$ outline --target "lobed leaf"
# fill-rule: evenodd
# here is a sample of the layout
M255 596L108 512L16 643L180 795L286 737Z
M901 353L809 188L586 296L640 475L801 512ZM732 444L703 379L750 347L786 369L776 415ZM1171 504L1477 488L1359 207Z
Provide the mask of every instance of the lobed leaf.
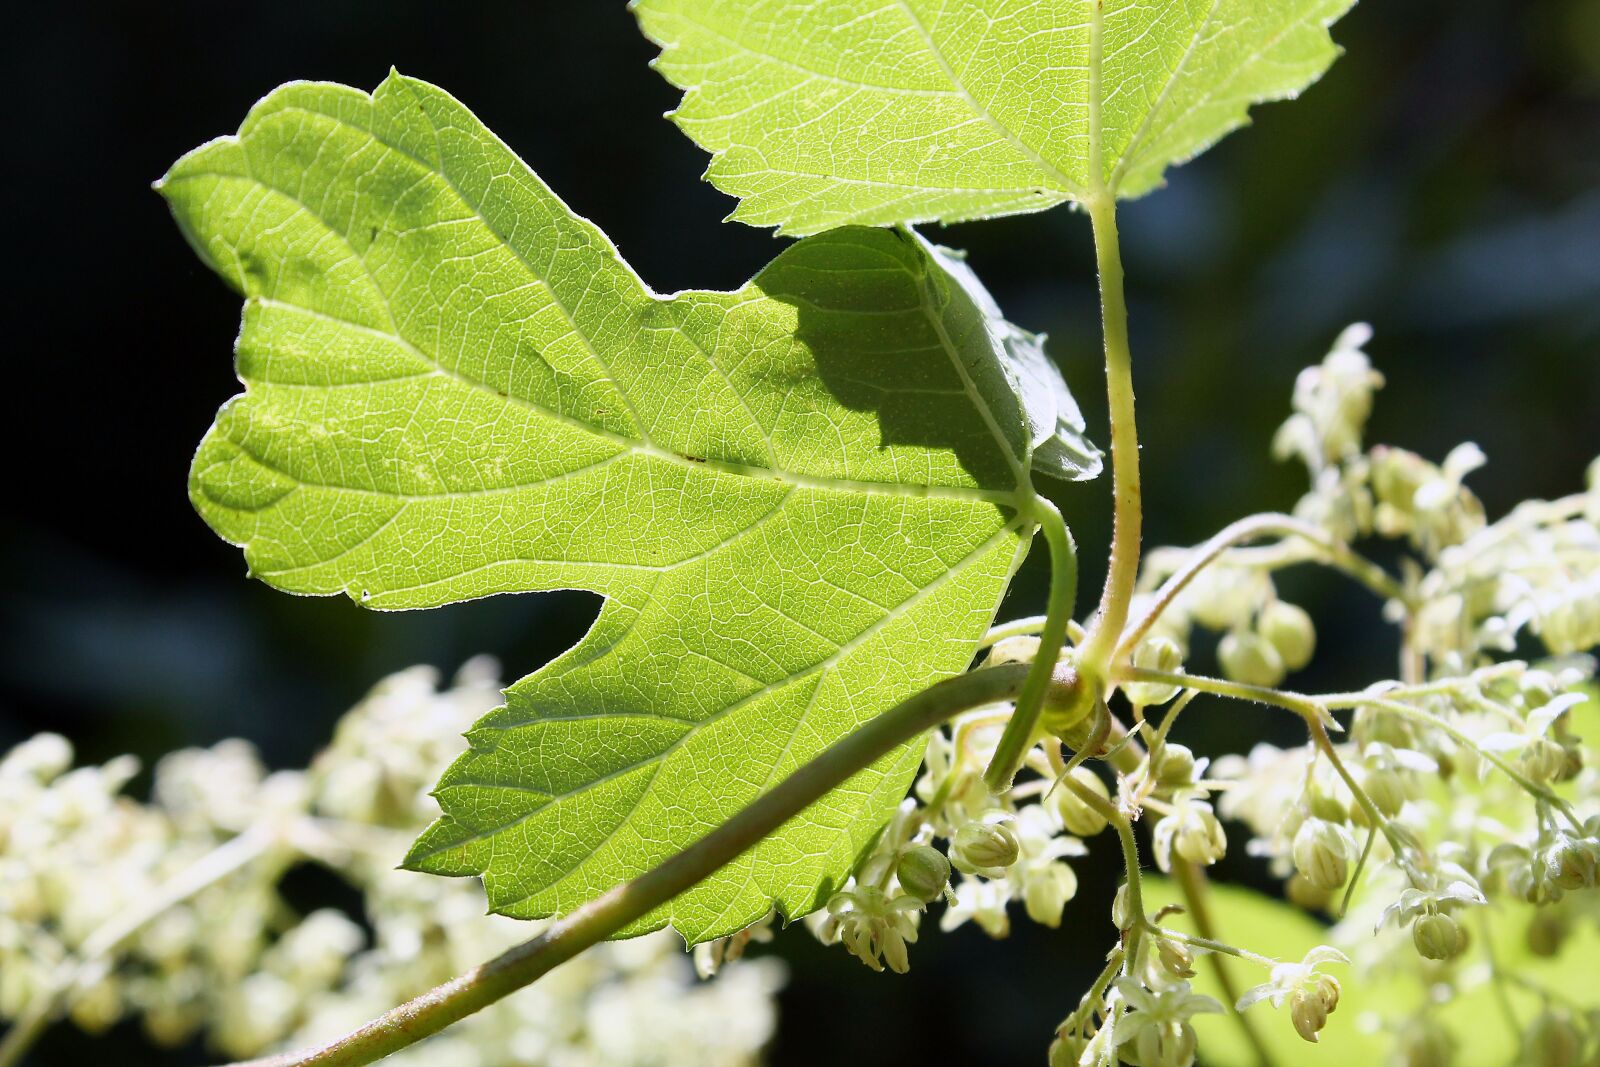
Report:
M408 865L441 874L482 874L494 910L526 918L566 912L696 839L851 728L939 678L964 670L1033 534L1032 465L1069 477L1092 477L1100 463L1061 380L1033 337L1009 325L960 261L907 232L848 228L794 244L738 292L651 293L595 226L577 217L462 106L438 88L393 74L373 95L333 84L288 84L257 104L239 130L182 158L159 185L190 242L247 300L236 354L245 392L224 406L194 459L189 491L200 514L225 539L243 546L252 574L287 592L348 595L373 608L417 608L499 593L578 587L606 598L594 627L574 649L511 687L436 790L444 815L413 847ZM904 792L921 754L913 744L891 755L792 821L777 835L630 932L672 923L692 941L735 931L773 908L801 915L842 878Z
M1032 211L1083 198L1100 186L1119 196L1139 196L1160 184L1165 167L1188 160L1246 121L1250 104L1292 96L1321 75L1338 53L1326 30L1354 0L743 0L632 0L641 28L663 48L655 66L686 94L673 119L714 157L706 177L740 201L734 219L804 235L840 225L959 220Z

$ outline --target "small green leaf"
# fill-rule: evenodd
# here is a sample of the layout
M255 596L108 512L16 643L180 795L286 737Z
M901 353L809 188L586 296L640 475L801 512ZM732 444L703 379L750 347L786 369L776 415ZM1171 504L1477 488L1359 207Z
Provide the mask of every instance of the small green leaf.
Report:
M574 215L461 105L436 87L394 75L372 95L338 85L291 83L260 102L238 132L186 155L159 185L195 249L246 297L237 368L248 389L225 406L194 460L190 495L208 524L243 549L254 575L301 594L345 593L374 608L417 608L496 593L578 587L607 598L592 631L572 651L508 689L506 706L482 720L436 792L446 815L415 845L409 864L444 874L483 874L494 909L525 918L566 912L696 839L850 729L935 680L965 669L1033 532L1032 464L1076 478L1099 470L1074 405L1035 339L1007 324L960 261L907 232L849 229L794 244L739 292L651 293L597 228ZM921 753L911 744L889 756L632 932L671 922L692 940L727 934L777 907L797 916L840 880L905 790Z
M673 118L713 159L707 178L741 202L733 218L802 235L841 225L966 219L1041 210L1066 200L1081 200L1099 185L1120 196L1139 196L1160 184L1166 166L1184 162L1245 122L1250 104L1292 96L1319 77L1338 53L1326 30L1354 0L823 0L799 6L784 0L632 0L642 29L663 48L656 67L686 94Z

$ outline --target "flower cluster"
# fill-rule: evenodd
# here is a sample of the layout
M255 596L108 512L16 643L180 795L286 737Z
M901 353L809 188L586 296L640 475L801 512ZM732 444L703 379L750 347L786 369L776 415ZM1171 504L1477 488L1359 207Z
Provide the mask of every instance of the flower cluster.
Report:
M395 871L397 859L435 811L427 792L460 746L460 733L499 701L495 666L472 661L442 692L433 671L420 667L387 678L341 720L331 745L304 771L267 773L250 746L239 741L175 753L156 765L150 803L139 803L121 793L138 768L130 758L73 770L71 746L56 735L35 736L0 759L0 1013L9 1019L45 1020L63 1006L76 1024L95 1031L136 1015L154 1041L172 1045L202 1031L219 1051L233 1058L328 1040L529 937L538 925L487 916L477 883ZM711 982L698 981L680 940L665 932L587 952L523 993L396 1057L395 1063L473 1065L711 1064L728 1067L754 1063L775 1026L774 996L783 972L774 960L749 960ZM284 873L302 862L329 867L363 895L360 917L329 909L297 915L278 891Z
M824 943L841 942L871 968L903 972L910 966L906 946L916 941L923 911L942 898L946 905L938 925L948 931L971 921L992 937L1005 938L1010 930L1009 904L1020 900L1029 919L1053 928L1060 924L1065 907L1077 892L1078 878L1066 860L1086 852L1080 838L1103 830L1108 823L1056 780L1062 768L1059 743L1039 743L1028 753L1026 764L1035 773L1003 796L992 795L981 779L1009 714L1008 706L975 709L931 735L914 796L904 802L850 882L809 923ZM990 653L991 664L1030 659L1038 647L1037 639L1022 637L1000 642ZM1073 779L1102 798L1109 796L1105 784L1085 768L1077 768Z
M1323 363L1302 373L1274 450L1305 463L1313 483L1291 517L1263 515L1237 524L1204 546L1150 552L1142 571L1121 695L1132 718L1127 741L1090 753L1116 765L1115 791L1075 757L1069 770L1048 744L1029 755L1045 786L1043 808L1064 831L1084 838L1107 828L1107 810L1127 834L1140 815L1151 815L1150 850L1160 870L1205 868L1227 852L1229 820L1249 828L1248 853L1266 859L1296 905L1343 916L1325 944L1293 963L1168 930L1162 915L1139 915L1136 868L1112 909L1122 934L1102 976L1058 1029L1051 1065L1186 1067L1196 1058L1192 1016L1220 1008L1191 987L1195 953L1224 952L1269 969L1268 980L1247 992L1237 1007L1264 1002L1283 1009L1298 1036L1316 1042L1341 1001L1341 983L1323 969L1335 963L1368 977L1405 972L1444 1001L1451 987L1509 981L1473 934L1495 913L1525 925L1528 950L1545 957L1560 952L1571 931L1599 917L1600 779L1575 717L1596 664L1580 654L1600 641L1600 459L1590 468L1587 492L1553 502L1530 502L1492 523L1464 480L1486 460L1475 445L1461 445L1436 465L1402 448L1363 446L1365 424L1382 380L1361 350L1371 331L1361 325L1345 331ZM1274 688L1313 657L1317 632L1308 613L1278 597L1275 573L1304 562L1341 569L1379 594L1402 636L1403 677L1353 693L1308 698ZM1279 705L1306 720L1308 743L1285 748L1266 745L1210 764L1168 737L1181 711L1204 689ZM1600 1050L1600 1015L1562 1008L1559 990L1542 990L1545 1007L1523 1035L1524 1062L1576 1065ZM962 797L961 781L935 792L968 750L982 763L984 734L1003 720L978 716L933 741L919 798ZM1449 1064L1455 1040L1432 1012L1392 1021L1399 1063ZM970 916L1002 932L1007 894L990 879L963 885L955 918ZM1393 578L1350 547L1365 538L1401 539L1411 554ZM1195 628L1217 632L1220 680L1184 673ZM993 876L962 847L995 843L986 825L952 832L956 867ZM1535 664L1509 658L1525 635L1539 639L1551 658ZM1004 805L987 823L1019 823L1030 809L976 795L978 802ZM996 657L1029 660L1037 648L1014 636L996 648ZM1169 704L1159 726L1145 714Z

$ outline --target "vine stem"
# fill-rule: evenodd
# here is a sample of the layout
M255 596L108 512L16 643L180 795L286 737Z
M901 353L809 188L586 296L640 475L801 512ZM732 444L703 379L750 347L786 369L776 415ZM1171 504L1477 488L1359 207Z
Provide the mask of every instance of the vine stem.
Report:
M1051 574L1048 611L1039 635L1040 645L1016 705L984 773L984 781L992 793L999 794L1008 790L1033 741L1046 694L1051 684L1057 660L1068 635L1077 583L1075 548L1059 509L1040 496L1035 502L1040 526L1050 550Z
M1106 579L1096 617L1078 657L1078 669L1081 675L1103 685L1125 626L1138 575L1142 524L1142 494L1127 316L1114 195L1101 187L1084 201L1093 227L1100 288L1106 368L1114 505L1113 534Z
M234 1067L360 1067L404 1048L522 988L579 953L641 919L730 862L833 789L898 746L965 710L1016 698L1026 681L1028 667L1019 664L983 669L940 682L912 696L840 740L708 834L649 871L605 893L552 924L538 936L396 1008L347 1035L321 1047L240 1063Z
M1409 599L1402 586L1382 568L1361 556L1320 528L1287 514L1263 513L1241 519L1225 527L1191 552L1184 566L1170 576L1156 592L1153 603L1122 636L1112 660L1118 662L1132 654L1138 643L1164 612L1197 575L1231 548L1259 538L1273 536L1302 539L1321 551L1325 562L1353 578L1381 597L1406 603Z
M281 837L262 826L241 833L211 850L146 897L139 907L118 914L89 934L73 957L60 963L47 987L34 996L0 1042L0 1067L15 1067L66 1005L74 990L96 977L95 973L112 954L156 918L264 855Z
M1145 911L1142 890L1141 862L1136 841L1130 821L1116 805L1068 775L1064 775L1059 781L1080 800L1108 821L1117 834L1125 869L1127 892L1127 905L1132 917L1131 925L1124 931L1123 947L1125 963L1124 972L1130 975L1137 973L1141 941L1149 924Z
M1170 672L1127 666L1119 669L1117 681L1142 681L1176 685L1230 698L1276 706L1296 713L1304 720L1314 743L1347 786L1373 826L1383 833L1398 857L1406 854L1407 845L1345 766L1330 738L1327 728L1342 729L1326 707L1315 698L1292 692L1178 672Z

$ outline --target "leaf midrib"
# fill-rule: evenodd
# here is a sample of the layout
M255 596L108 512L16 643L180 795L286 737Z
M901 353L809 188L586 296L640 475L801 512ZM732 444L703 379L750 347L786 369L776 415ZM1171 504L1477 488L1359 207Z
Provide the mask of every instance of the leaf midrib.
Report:
M1082 186L1039 152L1024 142L1017 133L996 118L985 104L977 99L956 72L928 29L907 0L894 0L924 43L929 53L956 91L980 119L1002 136L1010 145L1037 165L1049 176L1058 181L1069 195L1080 199L1085 195Z

